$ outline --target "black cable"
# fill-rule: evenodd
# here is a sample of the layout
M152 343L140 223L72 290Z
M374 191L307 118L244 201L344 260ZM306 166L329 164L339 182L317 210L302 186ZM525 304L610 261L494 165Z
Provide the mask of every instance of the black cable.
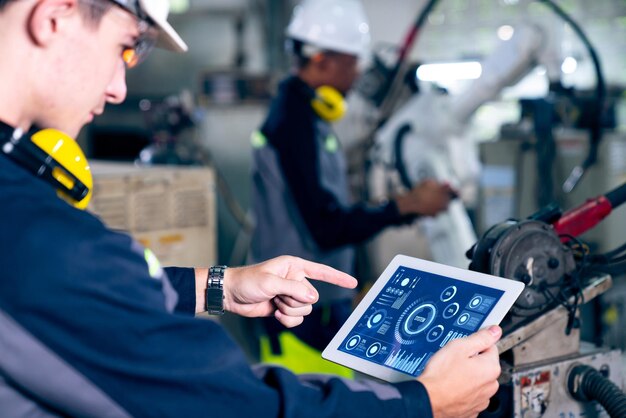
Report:
M607 261L615 259L620 254L625 251L626 251L626 243L625 243L614 249L603 254L599 254L594 256L594 259L596 259L599 261L605 260ZM619 256L624 258L624 255Z
M586 270L589 272L599 272L614 275L626 273L626 254L622 254L626 249L626 242L615 249L603 254L601 254L590 257L590 261L586 266Z
M614 209L622 204L626 202L626 183L623 184L605 194L604 197L608 200L611 205L612 209Z
M597 162L598 149L602 136L602 129L603 110L606 93L606 89L605 82L600 61L595 49L584 32L576 22L559 6L551 0L537 0L544 3L549 7L560 17L571 26L572 30L576 33L585 46L593 62L596 75L596 94L593 118L591 122L590 131L589 150L586 158L581 165L575 168L566 181L563 186L564 191L568 192L572 191L587 169ZM575 173L577 169L582 171Z
M537 99L532 101L533 105L533 118L534 132L536 139L535 149L536 151L536 168L540 181L536 183L537 206L543 208L555 200L553 171L557 153L557 148L555 139L552 130L553 122L552 117L554 106L552 100L546 99Z
M555 303L559 305L561 305L567 308L569 307L565 305L563 301L559 299L555 296L546 288L547 289L544 289L540 292L547 298L545 299L550 299Z
M626 254L622 254L622 255L612 257L612 258L602 260L600 263L601 264L611 264L618 263L622 261L626 261Z
M569 277L571 280L570 286L563 286L560 291L560 297L566 302L562 305L568 310L568 320L565 331L566 336L570 334L572 328L579 327L576 317L578 306L585 303L585 301L581 279L585 273L589 265L589 259L588 246L581 240L568 234L562 234L570 239L566 245L574 252L574 246L581 249L576 269ZM569 298L573 296L575 300L569 304ZM563 282L567 279L565 276Z
M394 150L395 160L394 158L395 167L399 174L401 182L406 188L410 190L413 186L413 182L412 182L404 162L404 150L403 146L406 135L411 132L411 125L405 123L398 131L394 139Z
M626 395L622 392L618 386L591 366L581 364L574 367L570 372L567 379L569 392L575 400L584 402L597 401L606 411L611 418L621 418L626 417Z
M601 264L595 264L589 267L589 272L598 272L608 274L612 276L622 275L622 274L626 273L626 261L620 261L622 262L603 265Z
M542 292L547 299L552 299L554 303L563 307L567 310L568 314L568 319L567 324L565 330L565 335L570 335L572 328L578 328L579 324L576 320L576 314L580 300L579 299L580 294L578 289L573 293L574 299L573 303L568 303L569 296L563 293L563 288L560 288L559 297L554 296L546 287Z
M387 120L389 116L388 114L393 107L393 103L390 102L392 95L390 94L398 83L400 79L399 75L402 67L405 62L411 48L417 35L423 26L427 18L439 0L430 0L421 10L411 30L407 35L400 49L397 60L394 66L388 74L388 79L385 86L386 91L380 103L379 108L383 110L377 125L379 127L383 125Z

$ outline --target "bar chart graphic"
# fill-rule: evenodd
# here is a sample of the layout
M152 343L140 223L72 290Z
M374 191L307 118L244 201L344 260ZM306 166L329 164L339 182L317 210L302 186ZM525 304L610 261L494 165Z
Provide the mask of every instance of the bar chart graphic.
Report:
M398 349L398 350L391 353L384 363L385 365L406 373L411 375L415 375L416 371L428 360L433 353L425 353L420 356L416 356L412 353L409 353L405 350Z

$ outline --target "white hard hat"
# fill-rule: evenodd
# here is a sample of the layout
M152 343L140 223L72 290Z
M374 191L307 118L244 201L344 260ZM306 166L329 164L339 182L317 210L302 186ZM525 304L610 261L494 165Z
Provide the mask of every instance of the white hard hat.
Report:
M300 5L296 6L290 23L285 34L290 38L322 49L359 56L363 56L368 52L370 40L369 26L367 18L359 0L304 0Z
M112 0L116 3L120 5L132 13L142 18L146 16L155 24L159 34L158 45L170 50L178 52L184 52L188 49L187 45L168 22L167 19L169 12L170 4L170 0Z

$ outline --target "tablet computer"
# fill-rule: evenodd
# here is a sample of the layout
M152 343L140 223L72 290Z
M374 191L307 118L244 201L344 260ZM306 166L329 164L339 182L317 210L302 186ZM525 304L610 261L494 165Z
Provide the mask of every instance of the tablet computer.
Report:
M323 352L321 357L389 382L394 382L413 379L422 372L431 356L450 341L467 336L481 328L499 324L523 290L524 283L406 256L399 255L394 258Z

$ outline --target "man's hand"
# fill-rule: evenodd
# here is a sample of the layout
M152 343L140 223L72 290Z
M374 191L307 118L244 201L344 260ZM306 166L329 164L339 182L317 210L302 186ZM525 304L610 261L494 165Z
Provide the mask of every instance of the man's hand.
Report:
M260 317L274 315L285 327L293 327L302 323L303 317L311 312L313 303L317 302L319 294L307 278L326 282L347 288L354 288L357 284L357 280L351 276L327 266L307 261L296 257L286 256L281 256L256 265L226 269L224 280L224 307L227 311L247 317ZM197 307L203 307L203 300L197 301ZM196 276L202 277L202 271L197 269ZM203 291L199 291L196 296L203 298ZM206 273L204 273L204 284L202 289L206 287Z
M403 195L398 196L394 199L401 215L408 215L412 214L426 216L434 216L447 209L451 199L458 195L455 191L448 183L440 183L434 180L426 180L413 187L410 191Z
M493 326L488 329L481 330L470 336L452 341L432 357L428 363L426 368L418 380L424 384L429 395L435 418L465 418L476 417L479 412L487 408L490 399L496 392L498 388L497 378L501 374L498 352L495 345L502 333L500 327Z

